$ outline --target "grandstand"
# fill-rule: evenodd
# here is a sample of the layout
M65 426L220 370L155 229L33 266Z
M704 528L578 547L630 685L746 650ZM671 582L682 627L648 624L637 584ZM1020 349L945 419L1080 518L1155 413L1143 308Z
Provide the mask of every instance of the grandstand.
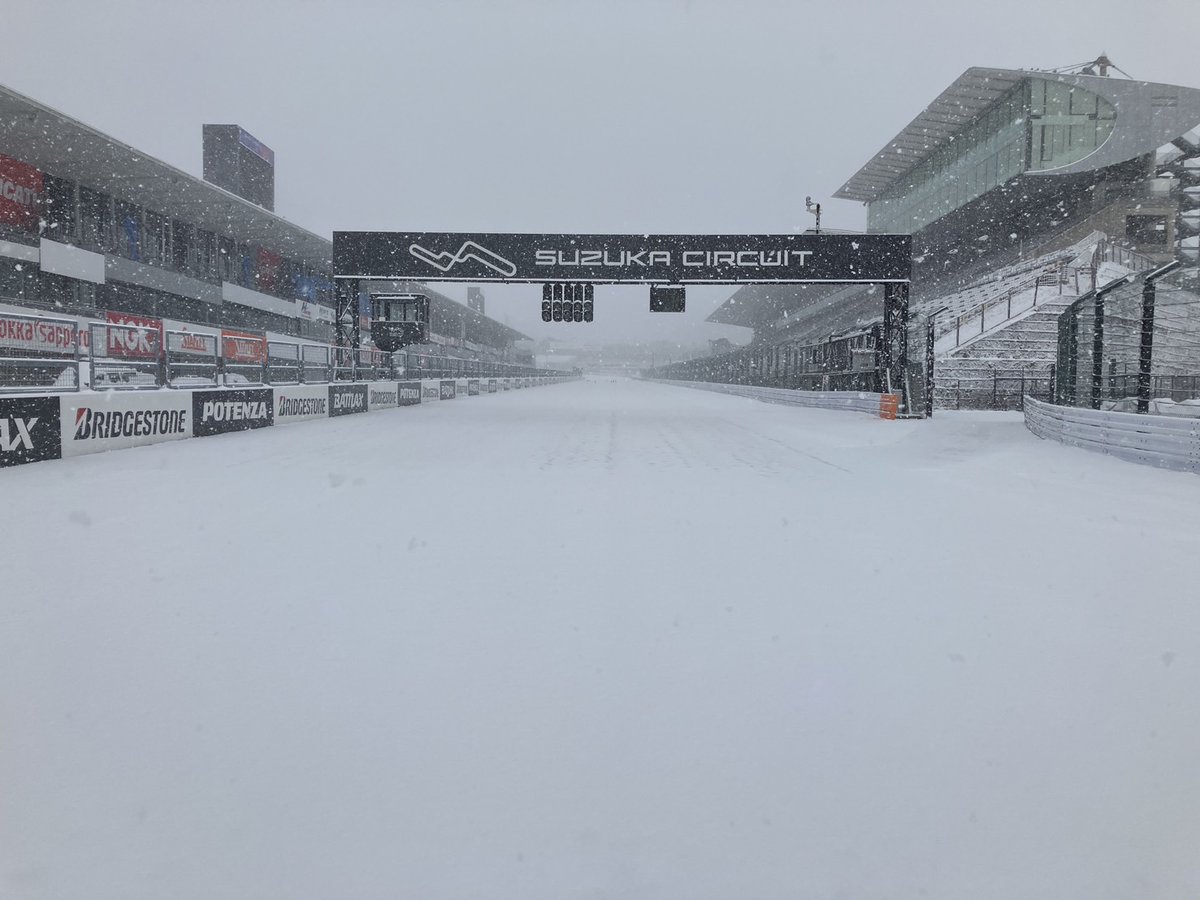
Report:
M21 94L0 85L0 315L48 314L75 322L84 335L90 323L133 316L200 333L229 329L254 332L276 341L330 342L334 333L331 241L274 213L274 152L237 126L203 126L205 179L192 175ZM448 297L424 290L431 295L431 354L516 362L513 344L524 336ZM0 336L0 357L14 348Z
M841 187L835 197L866 203L869 232L912 232L914 255L910 346L922 346L928 325L934 333L939 403L970 406L1014 406L1032 383L1048 391L1058 314L1110 274L1145 270L1178 256L1190 262L1180 284L1196 283L1196 237L1200 230L1200 90L1088 74L1106 66L1094 65L1079 73L973 68L967 70ZM749 353L762 358L869 329L883 316L880 293L860 286L754 287L741 287L708 320L755 330ZM1174 364L1200 372L1200 356Z

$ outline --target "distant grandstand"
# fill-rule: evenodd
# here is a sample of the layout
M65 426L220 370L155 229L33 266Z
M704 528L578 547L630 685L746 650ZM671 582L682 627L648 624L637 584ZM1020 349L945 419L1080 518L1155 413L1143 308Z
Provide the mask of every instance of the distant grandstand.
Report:
M1195 291L1200 208L1200 89L1107 77L1112 63L1103 57L1073 73L969 68L859 170L834 195L867 204L868 232L913 233L914 247L910 346L922 346L930 317L935 335L939 403L969 406L1011 406L1027 390L1049 389L1049 366L1054 362L1057 316L1106 274L1144 270L1178 257L1186 261L1178 283ZM834 365L867 367L863 355L820 353L818 347L852 337L858 349L872 349L883 308L879 291L861 286L743 286L707 320L755 329L751 346L738 354L742 367L763 383L808 386L814 371L825 375L824 383L860 385L863 377L847 378Z

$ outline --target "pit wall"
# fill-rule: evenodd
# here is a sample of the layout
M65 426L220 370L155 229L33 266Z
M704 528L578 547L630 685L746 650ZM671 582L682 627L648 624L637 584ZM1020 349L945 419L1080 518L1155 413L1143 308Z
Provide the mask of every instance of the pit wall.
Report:
M237 388L84 391L65 394L0 396L0 467L64 458L118 449L378 411L576 380L565 377L446 379Z
M814 391L707 382L654 379L656 383L711 391L754 399L766 402L797 406L868 413L884 419L897 419L900 395L850 391Z

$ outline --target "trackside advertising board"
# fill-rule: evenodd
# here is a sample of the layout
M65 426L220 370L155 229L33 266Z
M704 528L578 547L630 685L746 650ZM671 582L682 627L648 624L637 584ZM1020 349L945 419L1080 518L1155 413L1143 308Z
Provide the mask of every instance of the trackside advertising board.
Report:
M440 383L436 380L424 380L421 382L422 388L422 401L427 402L441 400Z
M373 411L380 409L396 408L399 404L398 395L398 385L393 382L368 383L368 410Z
M339 416L368 412L368 389L366 384L332 384L327 387L329 398L330 407L329 416Z
M192 400L187 394L161 391L129 392L109 392L67 394L60 396L62 453L64 458L110 450L192 438Z
M61 443L59 397L39 397L0 398L0 467L14 466L26 463L61 458Z
M496 379L489 379L487 383L487 393L497 393L497 383Z
M455 399L456 395L456 382L453 380L442 380L440 383L440 398L443 400Z
M5 314L0 311L0 350L22 350L66 356L74 353L76 330L69 321L55 320L40 320Z
M274 405L272 388L213 390L196 391L192 393L193 415L193 434L198 437L268 427L273 424Z
M467 381L467 392L468 396L478 396L480 393L480 384L479 380L473 379Z
M456 389L456 396L469 396L469 383L467 379L455 379Z
M274 424L280 425L316 419L327 418L329 414L329 391L327 385L300 385L274 388Z
M419 405L422 400L422 386L420 381L407 381L397 383L398 403L399 406Z

